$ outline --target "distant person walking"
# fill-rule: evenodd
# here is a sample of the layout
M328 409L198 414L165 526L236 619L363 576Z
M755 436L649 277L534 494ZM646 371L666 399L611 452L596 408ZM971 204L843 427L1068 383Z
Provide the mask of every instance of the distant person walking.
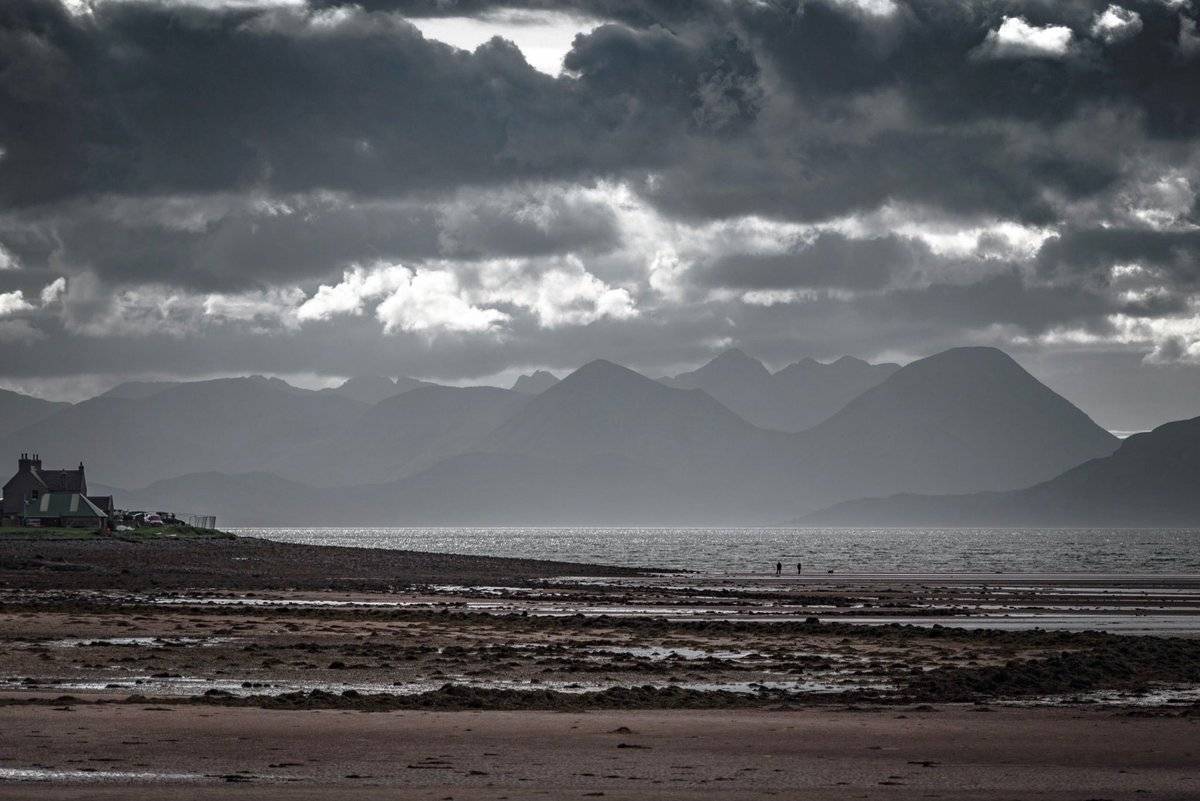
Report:
M776 574L777 576L781 576L782 572L782 564L781 562L777 562L776 567Z
M797 562L797 575L802 574L802 564L801 562Z

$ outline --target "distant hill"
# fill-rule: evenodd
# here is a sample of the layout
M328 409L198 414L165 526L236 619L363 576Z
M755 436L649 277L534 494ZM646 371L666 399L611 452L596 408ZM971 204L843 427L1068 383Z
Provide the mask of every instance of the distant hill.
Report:
M1022 490L954 495L899 495L846 502L804 518L801 523L818 525L889 526L1139 526L1200 526L1200 417L1161 425L1152 431L1129 436L1111 456L1090 460L1050 480Z
M228 474L211 471L181 475L156 481L141 489L125 489L104 484L88 485L92 493L113 495L119 508L148 511L167 511L182 515L191 514L217 514L217 526L287 524L332 522L337 514L347 509L329 507L328 502L338 500L333 492L320 490L267 473Z
M767 430L747 421L702 390L670 387L603 359L590 362L536 395L490 387L420 386L369 405L331 390L309 391L263 377L184 383L138 398L100 397L64 409L0 439L0 452L39 451L48 464L86 462L92 481L127 488L141 506L153 506L149 492L161 492L180 510L218 514L244 521L360 523L777 523L850 499L907 492L929 494L1015 489L1048 479L1084 461L1113 453L1119 442L1001 352L990 348L963 348L913 362L859 395L818 426L796 433ZM749 376L763 373L735 353L719 368ZM857 374L862 366L842 360L822 367ZM199 475L194 491L182 476Z
M787 430L804 430L828 418L862 393L879 384L900 369L900 365L892 363L873 364L850 356L843 356L829 364L807 359L789 365L773 375L773 380L781 395L789 401L790 407L782 420Z
M677 472L690 472L718 466L750 448L763 445L770 436L746 422L703 392L670 388L607 360L595 360L580 368L559 383L535 397L479 444L482 451L532 455L552 459L570 459L613 454Z
M763 428L794 432L806 429L826 419L859 394L884 380L900 367L894 364L873 365L851 357L843 357L832 363L825 364L809 359L794 363L773 374L760 362L737 348L724 352L697 370L661 380L669 386L688 389L701 389L752 424Z
M901 491L924 492L963 492L992 489L1014 489L1049 478L1088 459L1109 455L1120 442L1075 406L1045 386L999 349L956 348L909 364L858 397L825 422L799 435L805 445L798 451L801 462L781 469L808 475L807 486L818 496L846 499Z
M345 426L332 429L327 436L289 450L262 467L285 477L319 486L339 486L390 481L431 466L438 461L468 451L530 399L527 395L494 387L452 387L427 384L383 400L349 419Z
M0 437L24 428L71 406L69 403L54 402L23 394L6 390L0 390ZM38 443L34 442L19 449L22 450L35 450Z
M89 477L115 486L137 487L165 477L212 469L235 473L262 468L307 442L325 439L358 418L367 407L348 398L297 389L280 380L254 377L183 383L141 398L99 397L85 401L0 438L0 454L37 450L47 465L86 463Z
M118 385L104 393L99 397L127 399L142 399L179 385L182 382L168 381L129 381Z
M680 509L662 504L662 484L655 472L612 456L566 463L529 456L469 454L448 458L425 471L399 481L346 488L317 488L261 472L234 474L203 472L165 479L133 491L99 485L94 491L115 495L121 507L217 515L219 526L355 524L369 525L424 524L458 525L519 524L636 524L674 521Z
M543 370L538 370L531 374L524 374L518 377L512 387L514 391L530 395L539 394L558 383L559 379L550 372Z

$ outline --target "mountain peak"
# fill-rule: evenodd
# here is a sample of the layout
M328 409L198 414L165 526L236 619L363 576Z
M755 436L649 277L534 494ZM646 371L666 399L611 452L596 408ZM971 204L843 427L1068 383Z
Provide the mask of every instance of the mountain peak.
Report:
M949 349L912 363L914 365L921 365L925 367L953 365L980 365L985 366L1023 369L1011 356L1001 349L990 346L963 346Z
M704 388L711 385L711 381L734 381L760 384L770 379L770 373L762 363L736 347L724 351L696 370L675 377L674 381L677 386Z
M375 375L363 375L350 377L337 387L323 391L371 405L378 403L383 400L419 387L427 386L426 382L406 377L396 379Z
M1112 452L1118 442L1075 406L1037 380L1002 350L986 347L955 348L908 364L847 404L838 413L811 430L828 448L854 437L867 442L886 443L895 462L887 469L895 474L906 464L917 474L911 455L922 451L932 453L930 443L941 442L942 454L958 453L964 457L959 466L974 462L974 478L953 490L1008 489L1049 478L1077 463ZM930 472L942 471L948 485L955 476L946 471L953 458L944 454L941 463L930 461ZM882 458L876 462L881 471L886 463Z
M336 394L366 403L373 404L392 396L400 391L393 379L387 377L362 375L350 377L334 390Z
M739 348L731 348L722 352L709 362L707 366L718 365L735 365L765 369L760 361L750 356Z
M512 390L518 392L529 395L539 394L558 383L559 379L553 374L545 370L538 370L530 374L523 374L518 377L512 386Z
M564 379L560 384L578 384L587 382L616 380L623 381L636 380L647 381L651 380L628 368L603 358L597 358L588 362L573 372Z
M733 347L725 350L712 359L709 363L736 362L745 362L756 361L739 348Z

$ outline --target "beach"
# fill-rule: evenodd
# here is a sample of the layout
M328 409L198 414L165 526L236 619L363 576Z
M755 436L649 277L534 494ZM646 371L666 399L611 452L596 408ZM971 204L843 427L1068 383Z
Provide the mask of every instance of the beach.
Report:
M318 548L242 539L222 542L5 541L0 557L0 798L327 798L560 798L564 797L661 798L791 797L822 798L1192 798L1200 787L1200 578L1188 575L978 574L712 575L352 548Z
M273 712L146 706L21 707L4 711L6 764L33 765L26 781L0 783L0 799L82 799L136 801L143 799L564 799L855 798L1036 799L1193 799L1200 790L1196 719L1136 717L1113 711L1066 709L981 709L970 707L879 709L820 708L791 711L616 711L569 714L541 712L401 712L369 714L329 711Z

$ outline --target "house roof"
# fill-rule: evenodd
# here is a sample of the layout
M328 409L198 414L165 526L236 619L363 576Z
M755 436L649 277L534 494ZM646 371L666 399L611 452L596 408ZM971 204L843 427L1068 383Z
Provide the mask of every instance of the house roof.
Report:
M80 492L83 487L83 471L78 469L63 469L57 470L35 469L34 473L50 492Z
M108 516L86 497L78 493L49 492L36 499L32 499L26 503L24 516L28 518L91 518L102 519Z

